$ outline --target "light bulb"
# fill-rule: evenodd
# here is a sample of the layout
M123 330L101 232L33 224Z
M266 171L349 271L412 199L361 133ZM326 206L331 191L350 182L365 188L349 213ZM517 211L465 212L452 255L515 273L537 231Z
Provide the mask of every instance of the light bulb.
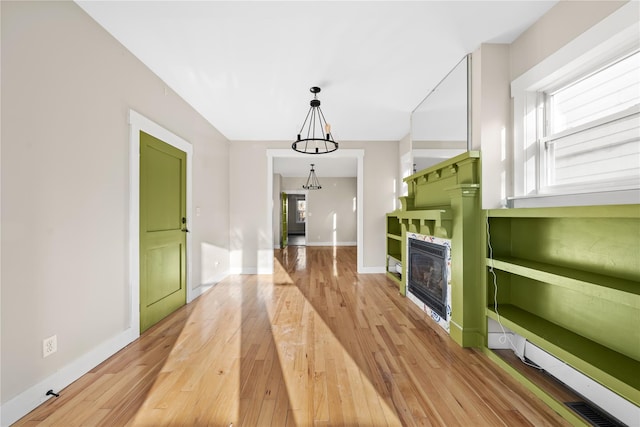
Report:
M325 133L329 134L331 131L331 125L329 123L325 123Z

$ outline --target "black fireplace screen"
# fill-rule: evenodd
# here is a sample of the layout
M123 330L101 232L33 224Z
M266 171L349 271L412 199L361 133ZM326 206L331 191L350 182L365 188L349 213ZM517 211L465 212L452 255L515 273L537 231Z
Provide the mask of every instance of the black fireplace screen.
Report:
M408 267L408 290L443 318L446 318L448 272L447 267L447 247L442 245L415 239L408 239L409 243L408 258L409 262Z

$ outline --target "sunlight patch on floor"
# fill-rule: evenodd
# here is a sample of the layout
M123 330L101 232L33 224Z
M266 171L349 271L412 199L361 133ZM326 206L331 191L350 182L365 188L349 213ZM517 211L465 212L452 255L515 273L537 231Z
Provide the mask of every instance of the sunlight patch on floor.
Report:
M336 417L340 418L343 425L379 425L400 426L401 423L394 411L390 408L320 316L298 288L294 286L289 286L275 289L272 304L265 305L271 319L273 338L275 342L296 425L303 426L321 422L335 423ZM332 413L339 410L340 414Z
M206 299L202 297L195 302L197 306L191 314L160 372L154 384L130 425L134 426L197 425L199 420L228 425L238 418L239 408L241 336L240 330L242 310L223 310L223 303L218 299ZM231 287L225 296L225 303L240 307L242 298L239 286L236 290ZM229 357L220 358L221 351ZM185 414L189 414L190 419L185 419Z

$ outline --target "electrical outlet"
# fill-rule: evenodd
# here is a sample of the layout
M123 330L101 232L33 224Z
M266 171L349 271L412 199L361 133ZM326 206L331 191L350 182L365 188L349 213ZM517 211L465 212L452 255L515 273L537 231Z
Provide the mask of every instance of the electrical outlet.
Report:
M53 336L44 339L43 342L43 358L45 358L49 356L57 351L57 335L53 335Z

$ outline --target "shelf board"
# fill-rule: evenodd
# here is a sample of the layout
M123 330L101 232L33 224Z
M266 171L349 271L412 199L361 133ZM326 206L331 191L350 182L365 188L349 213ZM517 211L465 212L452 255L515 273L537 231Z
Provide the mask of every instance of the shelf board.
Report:
M396 240L401 241L402 239L401 235L391 234L393 233L387 233L387 238L390 238Z
M521 335L536 345L603 385L635 404L640 406L640 362L608 348L539 317L512 305L499 305L499 317L495 312L493 307L486 308L486 316L502 323L506 327Z
M515 208L495 209L487 210L487 217L492 218L589 218L640 218L640 204L630 204L628 205L609 205L587 206L580 206L537 208Z
M574 290L601 298L605 298L640 310L640 282L622 279L599 274L516 258L507 257L485 258L486 265L495 269ZM611 289L619 292L602 292Z
M402 211L398 211L394 214L398 219L400 221L407 219L432 220L450 220L453 218L451 209L416 209L414 210Z

